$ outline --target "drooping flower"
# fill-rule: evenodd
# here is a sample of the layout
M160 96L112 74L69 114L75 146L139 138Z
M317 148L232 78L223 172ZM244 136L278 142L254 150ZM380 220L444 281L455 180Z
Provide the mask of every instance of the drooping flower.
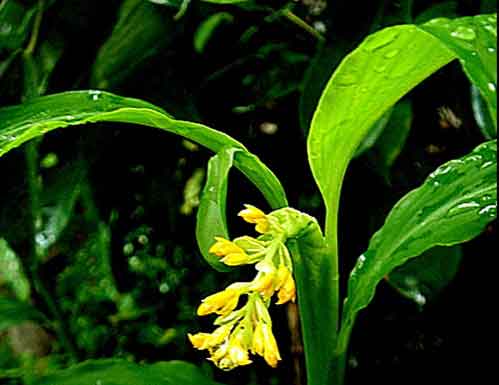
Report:
M283 304L289 301L295 302L296 298L296 289L294 280L291 272L285 265L281 264L277 271L277 278L276 291L278 291L278 300L277 304Z
M201 304L198 308L197 313L200 317L211 313L215 313L221 315L225 315L233 311L236 307L238 303L241 294L239 290L231 289L227 288L227 289L209 296L204 299Z
M270 226L267 216L263 211L259 209L254 206L247 204L245 204L245 209L239 212L238 215L242 217L245 221L249 223L256 224L255 230L260 233L263 234L269 230Z

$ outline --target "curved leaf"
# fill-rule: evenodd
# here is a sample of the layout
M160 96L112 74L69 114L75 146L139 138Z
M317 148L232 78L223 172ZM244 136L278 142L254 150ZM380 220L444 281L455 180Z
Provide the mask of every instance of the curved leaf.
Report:
M151 104L141 100L121 97L113 94L99 91L75 91L41 97L20 105L0 109L0 157L10 150L33 138L58 128L88 123L103 122L117 122L135 124L158 128L179 135L196 142L215 152L219 151L226 146L241 149L237 154L234 161L235 166L245 174L264 195L273 209L287 206L287 200L283 189L277 177L254 155L248 152L242 144L224 133L212 129L198 123L176 120L161 109Z
M233 22L234 18L230 13L224 12L220 12L214 14L210 16L201 23L194 34L194 38L193 42L196 52L201 53L203 52L206 45L213 34L217 28L224 22Z
M378 283L395 268L435 246L450 246L470 240L481 232L488 223L496 217L497 209L497 140L482 144L465 157L451 161L441 166L428 177L422 186L412 191L400 200L390 212L383 227L372 237L368 249L359 259L351 274L348 285L348 295L344 305L342 329L340 335L340 349L345 349L349 334L357 313L369 304L373 297Z
M312 121L308 142L309 161L315 178L323 196L327 208L326 229L326 237L333 247L336 243L336 230L339 198L342 182L347 166L358 146L369 131L370 127L392 106L404 95L426 78L455 58L459 58L466 73L483 93L483 86L491 90L496 86L488 84L490 75L495 69L495 56L488 52L484 53L482 47L494 48L496 44L489 40L497 31L491 23L493 15L482 15L471 18L467 17L454 20L438 19L420 27L415 25L404 25L387 28L368 37L361 45L345 58L331 78L322 95ZM463 36L468 37L464 31L474 33L473 41L466 41ZM489 105L493 110L495 102L488 98Z
M208 263L218 271L230 271L229 267L221 262L219 258L208 252L210 247L214 244L214 237L219 236L228 239L229 237L226 216L226 202L228 182L228 174L233 165L234 160L234 156L238 149L230 148L221 151L216 155L212 157L208 163L206 184L203 190L197 214L196 231L197 242L203 256Z
M494 139L497 135L497 128L494 124L493 120L488 109L484 99L477 87L473 85L471 87L471 102L474 116L475 120L481 131L485 139L490 140Z
M186 362L178 361L161 362L150 365L140 365L123 360L105 359L88 361L67 369L59 371L53 374L34 381L33 385L95 385L189 385L221 385L206 377L195 365Z
M42 313L41 313L28 303L22 302L8 298L0 297L0 332L10 327L21 323L27 321L46 321L46 319Z

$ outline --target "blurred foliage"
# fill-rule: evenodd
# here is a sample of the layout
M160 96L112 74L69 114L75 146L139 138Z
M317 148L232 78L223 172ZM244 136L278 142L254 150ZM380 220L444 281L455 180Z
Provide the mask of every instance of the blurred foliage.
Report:
M31 232L32 202L23 147L14 151L0 161L0 385L30 384L30 376L64 368L76 360L114 357L137 362L180 359L198 363L206 375L226 384L273 385L293 383L295 367L303 357L287 343L282 343L283 363L275 372L260 364L230 373L215 372L187 342L186 333L205 325L194 316L199 300L239 275L244 280L246 272L232 272L230 278L209 268L195 245L195 213L204 181L207 151L169 135L141 127L139 136L126 125L103 123L112 127L101 131L98 126L86 126L48 135L36 144L38 154L34 185L39 187L40 220ZM322 219L320 198L309 173L305 156L305 138L315 108L328 79L346 54L369 34L387 26L403 23L422 23L432 18L464 16L497 11L497 1L438 1L380 0L365 2L313 0L289 1L271 0L189 2L172 0L46 1L0 0L0 106L16 104L32 96L85 88L98 88L148 100L162 107L176 118L202 122L221 130L248 144L281 177L292 203ZM419 185L429 171L445 161L465 154L481 142L496 135L491 116L477 90L472 88L457 65L449 65L420 86L379 121L368 141L364 142L346 182L343 207L350 215L340 217L346 267L350 267L394 202L409 189ZM414 266L405 266L387 280L412 299L420 295L436 301L454 276L467 283L460 262L470 260L477 251L464 249L432 250L422 264L441 266L441 252L451 259L439 275L426 274L410 281ZM235 213L241 202L258 204L264 200L234 171L228 210ZM291 339L284 310L275 316L276 332L283 342ZM12 325L29 320L37 322L29 327L32 342L20 342ZM493 224L478 242L486 243L496 230ZM450 307L449 321L461 315L460 309ZM365 183L369 184L370 194L384 199L365 199ZM379 349L367 346L364 351L375 357ZM235 234L243 227L238 223L229 223ZM47 347L41 353L30 348L30 344ZM406 319L420 315L416 305ZM359 377L352 363L352 385ZM61 340L58 331L62 327L69 341ZM361 225L354 219L361 215L369 221ZM400 370L415 368L408 360ZM372 311L385 314L381 306ZM33 48L29 61L24 57Z

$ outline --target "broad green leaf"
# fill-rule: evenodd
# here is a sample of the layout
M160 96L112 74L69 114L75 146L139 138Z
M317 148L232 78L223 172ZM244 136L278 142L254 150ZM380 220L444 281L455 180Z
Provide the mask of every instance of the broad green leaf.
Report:
M402 150L410 131L412 123L412 106L410 101L406 100L402 100L394 106L390 119L380 136L378 138L371 152L375 160L375 166L379 173L388 180L389 176L390 170L395 161Z
M0 332L12 326L28 321L39 321L43 322L46 321L45 316L28 303L18 301L10 298L0 297Z
M5 49L15 50L16 49L21 48L28 36L32 19L36 11L36 7L28 10L17 1L13 0L0 2L0 50Z
M220 12L212 15L202 22L197 29L194 36L194 41L193 41L196 52L201 53L203 52L206 45L218 26L219 26L224 22L233 22L234 18L232 15L226 12Z
M125 360L109 359L103 359L99 360L91 360L34 381L32 385L96 385L96 384L107 385L220 385L204 375L201 370L194 365L186 362L178 361L161 362L149 365L139 365Z
M213 267L219 271L231 271L228 267L219 260L221 259L208 252L210 247L214 244L214 237L219 236L228 239L229 237L226 216L226 202L229 172L233 165L235 155L238 150L233 148L229 148L223 150L211 158L208 164L206 183L202 193L200 204L197 215L196 230L196 236L198 245L205 260Z
M449 49L453 51L461 63L464 71L473 84L479 89L487 104L495 125L497 128L497 14L489 15L482 15L474 17L466 17L452 20L448 19L435 19L419 27L425 31L430 33L437 38Z
M58 94L38 98L17 106L0 108L0 157L9 151L31 139L42 135L58 128L88 123L105 122L117 122L135 124L158 128L184 137L200 144L215 152L227 147L232 147L242 149L235 156L234 163L263 194L273 209L287 206L287 200L283 189L277 177L254 155L248 152L242 144L225 134L207 127L201 124L185 121L176 120L161 109L149 103L137 99L125 98L101 91L78 91Z
M484 137L489 140L494 139L497 135L497 128L494 124L493 120L488 109L484 99L479 90L473 85L471 87L471 102L475 120L481 131Z
M336 249L338 205L342 182L349 162L354 155L357 148L377 120L405 94L437 70L456 58L460 59L466 72L472 81L482 90L485 68L488 75L493 69L494 59L481 53L475 54L478 46L492 48L490 37L496 33L491 21L495 16L483 15L471 18L467 17L445 22L453 28L442 28L444 21L431 21L423 26L407 25L390 27L371 35L357 48L345 58L331 78L322 95L313 118L308 139L309 160L313 174L322 194L327 209L326 220L326 237L332 248ZM458 32L466 31L473 33L473 40L467 41ZM495 104L490 98L489 105Z
M0 288L5 285L13 292L18 300L25 302L29 300L31 290L30 283L26 276L19 258L15 252L10 247L6 240L0 238Z
M381 229L372 237L368 249L358 260L349 278L347 298L344 304L342 329L340 335L340 350L345 349L357 312L367 306L374 296L376 287L381 280L395 268L402 265L411 258L416 257L435 246L449 246L465 242L480 234L486 225L496 217L497 209L497 140L480 145L468 155L446 163L434 171L420 187L410 192L394 206Z
M458 245L450 247L435 247L425 252L417 258L412 259L394 270L386 277L387 282L404 296L410 299L420 306L424 305L442 291L453 279L458 272L462 257L462 247Z
M172 41L175 26L173 19L164 16L160 8L149 2L142 0L125 0L120 9L117 22L110 36L100 49L92 69L91 84L98 88L112 88L118 85L131 73L136 70L145 60L158 52L167 44Z

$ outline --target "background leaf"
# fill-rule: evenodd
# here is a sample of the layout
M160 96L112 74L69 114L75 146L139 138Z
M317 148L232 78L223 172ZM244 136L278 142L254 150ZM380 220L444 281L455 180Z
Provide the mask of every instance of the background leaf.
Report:
M164 17L163 9L149 2L142 0L125 0L119 11L118 20L110 36L100 48L93 66L91 84L98 88L112 88L120 84L129 74L138 69L141 64L148 58L153 56L167 44L172 41L175 30L175 24L172 18Z
M34 381L34 385L86 385L91 384L114 385L209 385L216 385L218 384L208 378L194 365L184 362L179 361L161 362L150 365L139 365L123 360L102 359L98 360L88 361L73 367Z
M231 148L221 151L208 161L207 177L205 186L203 190L197 214L196 229L196 238L200 249L203 256L208 263L218 271L230 271L231 269L221 262L219 257L209 253L209 249L214 243L214 236L229 238L226 215L226 202L228 183L228 174L233 165L234 156L237 149Z
M277 177L255 156L247 151L242 144L225 134L197 123L176 120L159 108L149 103L137 99L125 98L101 91L79 91L59 94L38 98L32 101L13 107L7 107L0 109L0 157L12 149L35 137L42 135L57 128L98 122L118 122L136 124L159 128L194 141L216 152L227 146L241 149L235 159L234 165L242 171L263 194L273 208L288 206L284 191Z
M401 266L392 271L386 278L387 282L403 295L421 306L425 305L428 301L432 299L442 291L452 280L458 272L462 257L462 247L458 245L450 247L435 247L425 252L417 258L411 259Z
M36 11L36 7L31 9L26 9L23 5L16 1L12 0L13 1L5 1L0 4L0 49L7 49L14 50L22 47L28 35L32 19Z
M368 249L358 260L350 276L347 297L344 304L342 329L340 335L339 350L345 349L349 334L358 311L367 306L374 296L377 284L395 268L435 246L450 246L470 240L482 232L485 226L497 216L497 141L490 141L479 146L471 153L459 159L451 161L441 166L428 177L422 186L412 191L400 200L391 211L382 227L371 239Z
M196 52L201 53L203 52L206 45L218 26L219 26L224 22L233 22L234 18L230 13L224 12L220 12L212 15L202 22L199 26L195 33L193 42Z
M25 302L29 299L31 290L30 283L23 270L23 267L19 258L15 252L10 247L5 239L0 238L0 289L5 286L12 291L18 300Z

